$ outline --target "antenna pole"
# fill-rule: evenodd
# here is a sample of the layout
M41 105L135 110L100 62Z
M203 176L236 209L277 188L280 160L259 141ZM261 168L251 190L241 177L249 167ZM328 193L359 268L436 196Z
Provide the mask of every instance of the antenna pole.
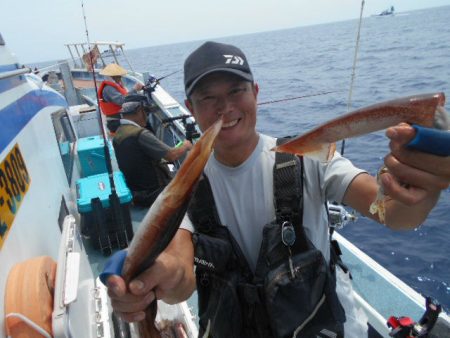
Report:
M360 38L360 34L362 22L362 18L365 1L366 0L362 0L361 5L360 15L358 29L356 42L355 47L353 62L351 78L349 93L347 105L347 112L349 112L351 108L352 94L355 75L356 66L359 47ZM345 138L342 142L341 149L341 155L344 155L345 143Z

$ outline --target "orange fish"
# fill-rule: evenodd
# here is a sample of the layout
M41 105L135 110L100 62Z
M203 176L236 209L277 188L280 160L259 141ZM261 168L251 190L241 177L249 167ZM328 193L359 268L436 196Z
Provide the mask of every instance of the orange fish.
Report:
M335 142L345 139L362 135L387 128L403 122L420 125L427 127L432 127L440 123L446 124L447 115L443 107L445 103L445 96L443 92L433 94L425 94L401 98L380 103L359 109L329 121L315 128L308 132L272 149L278 152L283 152L310 157L326 162L332 159L336 148ZM385 221L384 194L381 185L376 198L368 210L373 214L378 213L379 220L384 224Z
M154 202L141 223L138 230L129 246L128 251L122 270L122 276L127 284L140 273L151 266L160 253L167 247L177 231L186 211L192 193L210 156L215 139L221 129L223 122L221 117L217 122L207 129L200 139L195 144L189 152L175 176ZM146 320L139 323L140 337L161 337L154 324L156 313L156 299L146 311Z
M369 133L384 129L398 124L404 122L421 125L427 127L432 127L437 119L436 112L439 114L444 114L444 110L437 107L443 107L445 103L445 97L444 93L437 93L435 94L425 94L406 97L380 103L359 109L329 121L315 128L308 132L272 149L278 152L283 152L315 158L323 162L327 162L332 158L335 148L335 142L345 139L363 135Z

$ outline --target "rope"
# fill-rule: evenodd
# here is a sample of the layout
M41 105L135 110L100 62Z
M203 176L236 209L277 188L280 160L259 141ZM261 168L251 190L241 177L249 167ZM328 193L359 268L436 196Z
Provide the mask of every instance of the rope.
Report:
M133 74L135 73L133 68L126 54L126 52L125 54L122 47L120 47L121 51L122 51L122 55L123 55L126 61L127 62L130 69L133 73Z
M50 334L45 330L37 324L30 319L24 315L20 313L10 313L5 316L7 318L9 318L14 317L19 319L29 326L30 327L42 335L46 338L52 338ZM7 337L10 338L10 336Z
M351 79L349 91L349 95L347 105L347 112L349 112L351 107L352 94L355 75L356 66L360 40L360 34L362 22L362 18L365 1L366 0L362 0L361 5L360 15L358 29L355 47L353 62ZM342 142L341 151L341 155L344 155L345 143L345 138Z

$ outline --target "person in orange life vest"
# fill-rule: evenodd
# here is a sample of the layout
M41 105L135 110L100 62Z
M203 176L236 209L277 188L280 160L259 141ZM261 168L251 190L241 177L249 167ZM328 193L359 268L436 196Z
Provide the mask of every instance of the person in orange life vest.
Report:
M122 80L122 76L126 75L127 71L122 67L114 63L111 63L101 70L100 74L111 78L111 80L104 80L99 87L98 94L100 101L100 109L107 118L107 126L110 131L115 132L119 125L119 112L122 106L124 99L127 94L135 94L143 88L143 84L139 83L136 83L131 91L128 91L123 84Z

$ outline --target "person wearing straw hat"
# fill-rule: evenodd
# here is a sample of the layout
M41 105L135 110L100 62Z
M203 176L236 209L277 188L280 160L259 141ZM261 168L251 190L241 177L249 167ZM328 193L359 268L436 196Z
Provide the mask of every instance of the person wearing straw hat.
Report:
M107 118L107 125L109 130L113 132L117 129L119 116L118 113L121 108L124 101L124 97L128 94L134 94L143 88L143 84L137 82L133 88L129 93L123 84L122 77L127 74L127 70L120 66L114 63L111 63L101 70L99 74L110 77L112 81L108 80L104 80L99 87L98 93L100 108L102 112Z
M146 207L150 206L162 190L169 182L172 176L168 167L167 163L175 161L184 155L193 146L187 139L178 147L170 147L156 137L151 131L146 128L147 125L148 115L152 110L145 95L134 94L126 96L119 112L120 118L120 125L117 129L113 138L113 145L120 170L123 172L128 186L132 192L133 196L133 201L135 205Z

